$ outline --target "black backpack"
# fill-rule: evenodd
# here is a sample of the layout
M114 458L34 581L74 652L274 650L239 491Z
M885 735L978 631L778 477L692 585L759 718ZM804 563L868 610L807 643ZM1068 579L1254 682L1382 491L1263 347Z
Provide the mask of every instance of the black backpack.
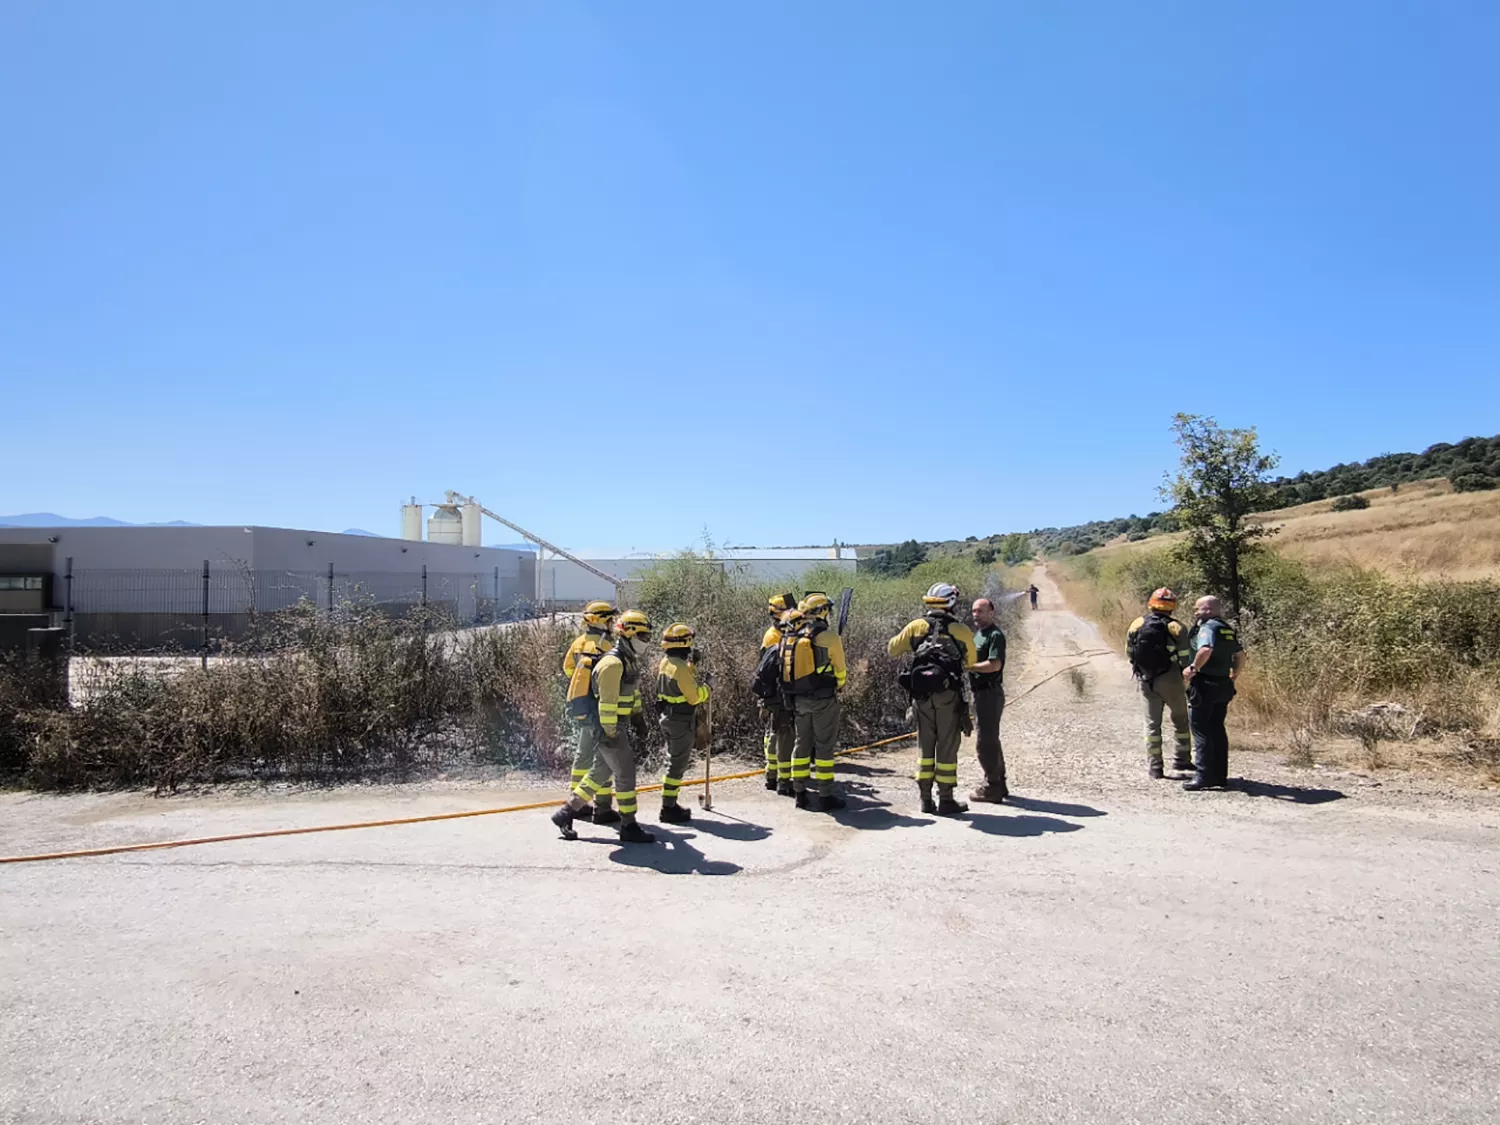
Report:
M1127 653L1133 672L1138 679L1150 681L1175 667L1175 640L1170 631L1171 618L1152 613L1145 617L1142 624L1130 638L1127 647Z
M915 699L925 699L939 692L961 687L963 668L962 649L948 631L949 623L947 617L929 617L929 630L916 647L910 667L900 674L897 681Z
M776 644L763 649L755 669L750 686L753 695L764 701L779 701L781 691L781 666L780 645Z

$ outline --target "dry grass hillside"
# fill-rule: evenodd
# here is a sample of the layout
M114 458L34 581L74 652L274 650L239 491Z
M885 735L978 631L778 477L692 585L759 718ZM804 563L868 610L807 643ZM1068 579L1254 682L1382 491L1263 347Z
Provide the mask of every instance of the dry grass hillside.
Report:
M1500 579L1500 491L1455 494L1445 479L1404 484L1396 493L1385 487L1360 493L1371 503L1368 509L1334 513L1331 499L1262 514L1258 519L1279 531L1271 542L1280 554L1312 564L1333 564L1372 567L1393 575L1462 580ZM1179 537L1161 536L1132 543L1119 542L1100 549L1104 554L1149 549Z

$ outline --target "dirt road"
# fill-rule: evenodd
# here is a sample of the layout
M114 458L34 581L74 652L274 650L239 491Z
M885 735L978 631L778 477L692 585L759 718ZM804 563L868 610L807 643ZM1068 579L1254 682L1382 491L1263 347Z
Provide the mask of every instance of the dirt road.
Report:
M586 825L579 843L559 842L540 813L0 869L0 1122L70 1122L886 1122L1491 1122L1500 1118L1500 808L1485 794L1456 798L1283 770L1264 759L1233 759L1232 771L1252 779L1241 792L1195 795L1146 779L1129 673L1083 622L1064 611L1045 575L1029 653L1011 672L1006 741L1018 803L947 822L918 815L906 748L843 768L856 806L836 820L798 811L748 781L715 788L721 813L662 833L666 847L622 849ZM535 793L416 788L156 801L139 797L0 797L0 852L489 806Z

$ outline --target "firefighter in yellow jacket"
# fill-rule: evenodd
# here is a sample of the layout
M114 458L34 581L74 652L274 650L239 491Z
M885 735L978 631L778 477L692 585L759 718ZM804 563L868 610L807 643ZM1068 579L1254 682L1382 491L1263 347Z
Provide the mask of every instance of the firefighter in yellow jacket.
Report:
M663 823L683 823L691 820L691 809L679 803L680 787L694 748L698 708L708 700L710 692L708 685L699 683L696 674L693 648L695 633L687 624L675 623L665 629L662 636L663 656L658 665L657 700L661 724L667 743L668 763L662 786L662 800L660 819Z
M627 843L654 843L655 837L637 824L636 760L630 733L633 718L644 715L639 688L639 662L653 629L645 613L632 610L621 614L615 624L615 645L595 663L590 678L590 718L598 727L596 757L586 776L574 785L570 799L550 817L565 839L577 839L574 820L613 778L620 820L620 841Z
M977 663L973 632L956 619L960 595L956 587L946 583L934 584L923 598L925 615L911 622L887 644L891 657L912 656L911 664L901 675L901 683L911 695L918 725L919 759L916 775L923 813L951 816L965 813L969 806L953 797L957 782L958 752L965 727L970 727L965 670ZM938 801L933 800L933 785L937 787Z
M829 627L830 599L822 593L810 593L798 604L799 623L790 613L783 618L782 638L779 644L782 660L782 691L795 716L795 734L791 762L792 781L797 807L817 811L834 811L846 807L846 799L834 792L834 769L840 722L839 692L847 680L846 656L839 635Z
M613 646L612 627L618 611L611 602L594 600L586 606L583 615L585 631L572 642L563 658L562 669L568 678L567 709L575 724L576 734L572 768L572 782L575 786L587 776L596 759L599 729L594 719L594 708L591 697L591 683L594 666ZM612 809L613 791L607 777L592 802L577 814L578 819L591 820L600 825L619 823L620 815Z
M794 787L790 769L795 732L795 714L778 699L763 701L760 705L765 726L763 743L765 764L765 788L786 796L794 796ZM762 657L770 649L779 645L782 638L780 624L783 614L796 608L797 600L791 592L772 596L767 602L772 624L764 632L761 644ZM786 773L781 771L781 762L786 763Z

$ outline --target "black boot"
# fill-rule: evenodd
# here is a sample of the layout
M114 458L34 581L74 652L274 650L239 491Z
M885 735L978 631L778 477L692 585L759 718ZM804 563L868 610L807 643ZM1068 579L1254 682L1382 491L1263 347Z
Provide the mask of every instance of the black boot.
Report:
M573 814L574 819L590 822L594 821L594 806L587 803L584 807Z
M837 794L830 793L818 795L813 795L812 802L809 807L814 811L832 812L847 808L847 802L845 798Z
M639 824L633 820L622 824L619 830L619 838L622 843L631 843L650 844L656 842L656 837L651 833L641 828Z
M592 822L596 825L607 825L616 824L621 821L621 814L610 805L598 805L593 809Z
M796 797L796 791L792 781L783 779L778 784L776 790L779 796Z
M1182 788L1186 791L1194 792L1223 787L1222 783L1216 782L1199 773L1190 780L1183 783Z
M1163 761L1158 758L1151 758L1148 764L1148 774L1151 779L1163 779L1165 775Z
M936 814L942 816L956 816L967 812L969 807L966 803L961 802L951 797L942 797L936 807Z
M938 811L938 807L930 793L923 793L921 797L921 812L928 815L936 815Z
M778 775L773 772L767 772L765 776L765 788L769 791L777 791L779 786Z
M691 821L691 813L690 809L677 803L669 804L663 804L660 811L659 820L663 823L672 824L685 823Z
M579 837L573 825L576 814L565 805L551 815L550 819L559 830L562 838L566 840L575 840Z
M795 807L799 809L808 810L813 808L813 800L814 794L805 789L800 791L795 791Z
M1190 752L1180 752L1174 757L1173 766L1174 770L1183 772L1192 771L1194 767Z

